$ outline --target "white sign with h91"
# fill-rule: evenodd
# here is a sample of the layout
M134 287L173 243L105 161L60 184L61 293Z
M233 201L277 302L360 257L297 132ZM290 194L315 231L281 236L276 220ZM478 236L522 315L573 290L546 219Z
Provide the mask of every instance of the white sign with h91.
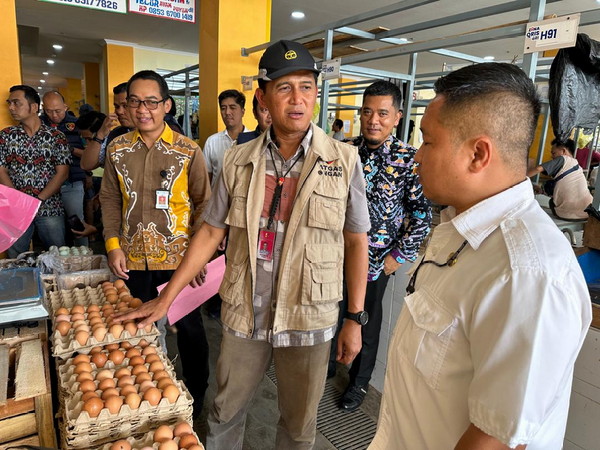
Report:
M524 53L531 53L541 51L572 47L575 45L576 41L580 17L579 13L569 15L536 22L528 23L525 36Z

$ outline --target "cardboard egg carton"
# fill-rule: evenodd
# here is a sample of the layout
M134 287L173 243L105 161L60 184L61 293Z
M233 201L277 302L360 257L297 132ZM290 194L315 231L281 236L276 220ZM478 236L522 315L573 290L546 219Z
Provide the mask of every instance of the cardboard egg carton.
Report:
M177 379L174 368L162 351L156 351L167 373L172 379L180 394L175 403L170 403L166 398L162 398L157 405L153 406L146 400L142 400L138 408L132 410L125 402L121 407L118 413L111 414L107 408L102 409L97 417L91 418L87 412L83 411L82 393L79 389L79 384L76 380L75 367L72 357L58 368L59 389L59 398L60 404L59 415L64 426L65 439L69 447L89 448L92 443L96 445L150 430L154 425L166 422L191 418L193 398L183 383ZM125 358L121 364L116 365L110 360L99 370L92 362L92 376L97 387L98 383L96 376L100 370L107 369L116 371L122 368L131 369L129 358ZM101 395L102 391L97 388L96 393Z
M143 339L149 342L155 341L160 333L156 326L152 324L149 332L143 329L137 329L135 334L131 334L128 330L124 329L116 339L108 330L103 339L99 340L92 335L90 329L90 335L87 341L84 345L75 340L74 329L69 329L66 335L62 336L56 329L57 324L55 314L58 309L62 307L69 309L76 305L81 305L85 307L94 304L100 307L107 303L100 286L94 288L88 287L81 289L63 290L49 293L50 303L52 311L53 331L51 338L53 352L53 356L64 359L69 357L75 352L87 354L94 347L114 343L118 343L127 341L134 345L139 343ZM85 321L87 321L88 313L84 312Z
M132 436L127 438L126 440L131 446L131 450L137 450L141 449L145 447L149 447L153 449L158 449L160 444L154 442L154 435L156 428L151 431L142 435L138 436ZM187 421L192 429L192 434L196 439L201 448L205 448L204 447L198 436L193 430L193 426L191 422ZM100 447L96 450L111 450L111 446L113 445L113 441ZM175 442L179 444L180 437L174 437ZM172 429L178 422L175 424L166 424L168 425L172 425Z

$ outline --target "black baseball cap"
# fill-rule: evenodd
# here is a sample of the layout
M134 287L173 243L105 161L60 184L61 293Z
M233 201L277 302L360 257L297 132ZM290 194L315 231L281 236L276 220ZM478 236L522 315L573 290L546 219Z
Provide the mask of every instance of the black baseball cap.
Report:
M267 48L260 59L259 66L259 79L267 81L271 81L293 72L304 70L310 71L318 75L320 72L317 67L314 59L308 50L301 44L297 42L286 40L280 40Z

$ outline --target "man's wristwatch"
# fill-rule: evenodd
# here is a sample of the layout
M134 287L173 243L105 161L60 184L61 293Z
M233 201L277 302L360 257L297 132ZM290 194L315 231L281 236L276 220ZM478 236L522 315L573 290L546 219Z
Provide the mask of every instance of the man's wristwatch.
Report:
M365 311L361 311L357 313L354 313L346 312L344 318L354 320L362 326L366 325L368 323L369 317L367 312Z

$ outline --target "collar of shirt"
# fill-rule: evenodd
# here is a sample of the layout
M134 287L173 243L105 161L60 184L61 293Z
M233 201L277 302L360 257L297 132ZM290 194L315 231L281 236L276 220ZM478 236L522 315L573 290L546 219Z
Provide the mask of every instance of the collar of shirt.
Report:
M457 216L454 207L450 206L443 211L441 217L442 222L450 221L456 229L468 242L473 249L477 250L483 241L507 218L513 215L517 211L535 201L531 181L527 179L516 185L478 203Z
M219 133L225 138L232 144L236 141L230 137L227 131L227 129L226 129ZM239 134L251 131L244 126L242 131Z
M168 144L171 145L173 144L173 139L174 137L172 129L164 121L164 129L162 133L157 140L162 140ZM131 142L134 143L139 139L143 141L139 132L137 129L135 129L132 138Z
M34 136L39 133L41 132L48 131L53 131L51 127L46 124L42 121L41 121L39 129L38 129L34 135ZM15 129L22 133L27 135L28 136L29 136L20 122L19 124L15 126Z
M299 147L294 156L298 154L298 151L302 150L305 156L312 141L313 133L312 126L310 126L305 135L300 143ZM266 139L266 144L263 149L265 152L270 146L279 153L279 148L273 139L272 132L272 127L270 127L265 131Z
M382 144L376 148L372 149L368 147L365 140L363 136L360 136L354 140L354 145L358 146L359 150L364 156L368 156L375 153L390 153L392 144L396 141L400 142L395 136L390 134Z

